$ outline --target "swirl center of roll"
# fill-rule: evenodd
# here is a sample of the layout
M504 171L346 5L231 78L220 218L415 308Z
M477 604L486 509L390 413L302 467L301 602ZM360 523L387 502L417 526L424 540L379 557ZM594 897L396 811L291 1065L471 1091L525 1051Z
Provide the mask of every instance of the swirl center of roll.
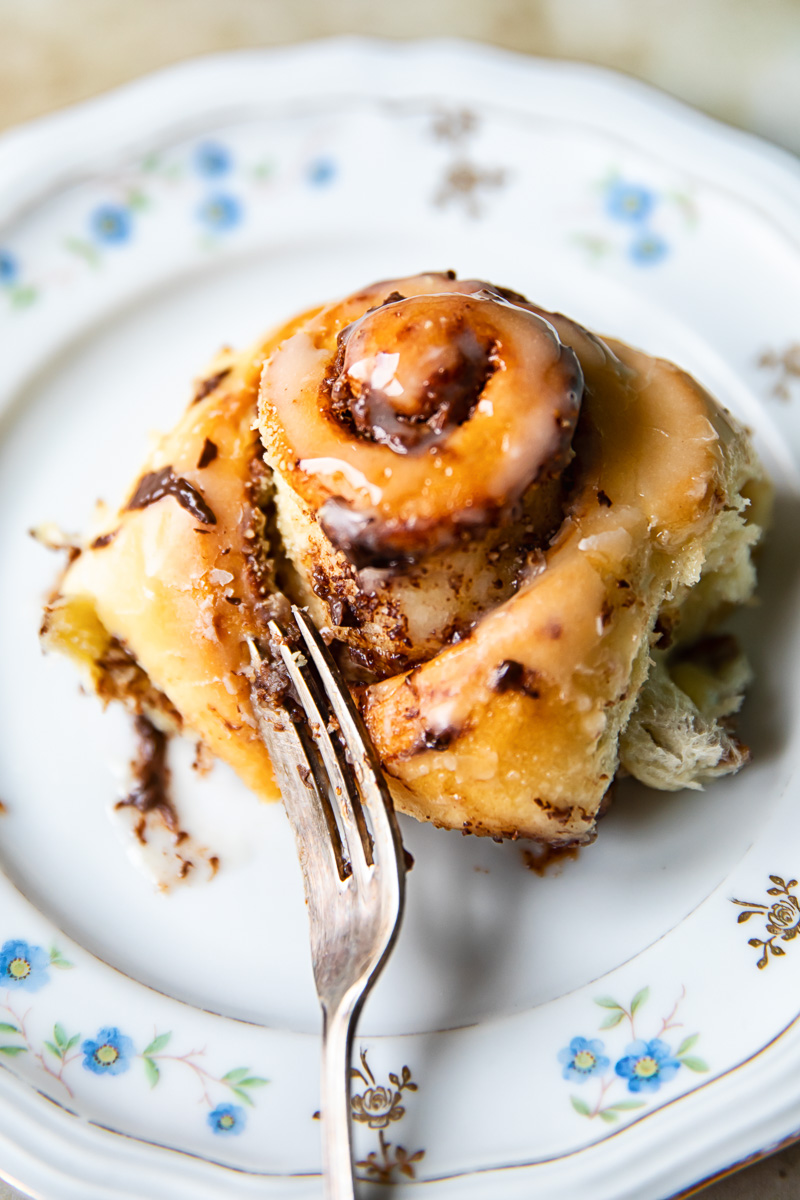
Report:
M419 296L407 299L395 293L386 304L368 313L342 331L330 382L332 411L340 422L363 438L385 445L401 455L432 444L469 419L482 396L486 383L497 366L495 338L476 325L469 298L456 294Z
M578 360L545 318L479 280L456 281L452 276L432 274L379 284L315 312L278 346L263 368L260 393L260 425L267 461L316 519L332 545L358 567L418 561L424 556L482 536L482 532L538 505L546 515L528 525L548 532L551 522L550 503L561 487L560 478L572 456L571 441L581 403L583 380Z

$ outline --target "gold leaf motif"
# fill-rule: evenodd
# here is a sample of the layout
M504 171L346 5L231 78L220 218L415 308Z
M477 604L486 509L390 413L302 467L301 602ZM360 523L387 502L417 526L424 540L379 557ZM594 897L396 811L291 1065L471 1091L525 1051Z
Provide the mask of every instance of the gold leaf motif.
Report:
M774 378L771 394L777 398L786 401L791 399L792 389L800 380L800 342L792 342L782 352L769 348L763 351L757 361L758 367L773 374Z
M395 1072L389 1073L387 1084L379 1084L368 1064L366 1049L360 1052L361 1068L351 1068L351 1078L360 1080L365 1085L362 1091L351 1095L352 1119L378 1132L378 1149L370 1151L365 1158L356 1163L366 1180L386 1184L394 1182L395 1173L415 1179L415 1166L424 1156L424 1149L409 1154L402 1145L389 1143L384 1134L386 1128L404 1117L406 1110L401 1101L405 1091L412 1092L417 1090L410 1068L404 1064L399 1075Z
M781 944L795 939L800 933L800 901L794 893L798 881L792 878L787 881L779 875L770 875L769 879L773 886L765 889L767 897L775 897L771 903L753 902L733 899L732 903L744 909L737 917L737 922L742 923L755 916L764 917L766 938L750 937L747 944L762 951L755 965L762 971L768 964L771 956L782 957L787 953ZM800 375L800 346L798 346L798 373Z
M499 188L506 182L507 172L501 168L490 169L482 167L462 157L452 162L445 172L442 183L434 198L434 203L441 208L455 201L462 201L468 214L473 217L478 217L483 213L479 198L480 192Z

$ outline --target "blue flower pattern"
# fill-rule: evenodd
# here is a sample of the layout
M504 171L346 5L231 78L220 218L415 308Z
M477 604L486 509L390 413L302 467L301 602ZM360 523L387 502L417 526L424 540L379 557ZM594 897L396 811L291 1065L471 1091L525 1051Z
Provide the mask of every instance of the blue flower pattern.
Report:
M28 943L22 940L10 940L5 942L0 950L0 986L33 992L37 991L49 981L48 967L51 961L50 955L42 948Z
M640 268L651 268L662 264L671 254L670 241L658 227L659 217L671 203L682 211L688 225L696 220L691 197L659 191L634 178L628 178L616 172L601 183L603 210L606 218L618 227L622 240L619 249L631 263ZM100 250L118 248L132 241L138 225L136 218L140 209L149 207L149 197L138 189L126 201L101 203L91 211L86 219L91 238L83 242L78 238L67 239L67 246L92 266L98 266ZM173 181L193 175L212 184L237 174L257 173L257 169L238 164L230 147L221 140L206 138L194 144L181 165L172 165L163 175ZM229 190L219 190L207 195L194 208L195 219L213 235L227 234L242 224L246 216L245 204L240 196ZM6 293L13 308L27 308L39 297L40 288L20 282L20 265L16 255L6 248L0 247L0 290ZM340 165L331 154L318 153L302 168L301 177L310 188L323 189L332 184L340 174ZM615 248L615 241L600 235L576 234L574 239L599 256Z
M222 1103L207 1115L207 1123L215 1134L226 1136L241 1134L246 1123L246 1115L244 1109L234 1104Z
M570 1101L575 1112L587 1119L599 1118L606 1123L613 1123L632 1111L646 1107L647 1099L673 1080L682 1067L691 1072L708 1072L708 1064L692 1051L700 1035L694 1032L683 1038L674 1050L662 1036L668 1030L681 1027L684 1023L677 1020L676 1015L685 995L684 989L668 1015L662 1018L657 1036L647 1039L636 1037L635 1027L639 1013L650 997L650 987L642 987L627 1005L609 996L596 997L594 1002L604 1013L599 1029L610 1031L625 1023L633 1037L614 1061L603 1040L574 1036L568 1046L558 1051L556 1057L562 1068L562 1077L566 1082L583 1084L595 1077L597 1085L594 1103L586 1101L583 1095L570 1095ZM619 1097L619 1087L624 1081L629 1097ZM616 1086L617 1098L612 1093Z
M604 1043L599 1039L588 1040L580 1036L572 1039L569 1046L558 1052L558 1061L563 1064L562 1076L565 1080L581 1083L596 1075L601 1074L610 1064L609 1058L604 1055Z
M129 240L132 233L132 218L129 210L123 206L110 204L104 204L95 209L90 217L90 227L92 234L97 241L104 245L110 246L119 245Z
M665 240L657 234L650 232L645 232L631 243L629 250L629 256L636 263L644 266L655 265L668 255L669 247Z
M84 1057L83 1064L84 1068L98 1075L117 1075L129 1070L131 1060L136 1054L133 1042L116 1027L105 1027L100 1029L95 1039L85 1039L80 1047Z
M330 157L318 157L310 163L307 172L307 177L308 181L312 186L319 187L325 186L332 182L336 175L337 171L335 162Z
M614 179L606 188L606 210L611 219L637 224L643 223L651 214L656 204L656 195L642 185L622 180Z
M656 1038L649 1041L637 1039L626 1048L626 1055L615 1064L615 1072L619 1076L628 1080L628 1091L635 1093L646 1092L652 1093L658 1091L661 1085L668 1082L674 1078L682 1064L679 1060L673 1057L670 1047L661 1039Z
M241 203L238 198L229 193L220 192L210 196L202 202L198 210L198 218L207 228L216 233L228 232L237 226L241 221L243 212Z
M70 236L65 239L65 246L91 267L99 266L102 251L120 248L133 240L137 231L139 210L150 207L150 197L137 186L125 200L107 200L95 206L84 219L88 237ZM160 171L172 184L193 174L211 185L235 175L238 169L246 177L249 168L240 168L230 147L220 140L206 138L191 147L183 164L162 168L159 155L148 155L141 168L151 178ZM243 223L247 212L243 199L232 191L219 189L211 192L194 204L194 218L212 235L228 234ZM5 291L16 308L28 307L38 298L38 287L20 285L20 265L16 255L6 248L0 246L0 291ZM340 168L335 158L327 154L317 154L301 168L301 178L308 187L324 189L336 179ZM249 172L258 177L258 168L251 168Z
M10 286L15 282L18 276L19 270L17 261L15 257L7 251L0 249L0 286Z
M36 1055L42 1069L73 1099L74 1092L64 1074L71 1064L80 1061L84 1069L94 1075L119 1075L128 1071L135 1060L141 1060L151 1087L156 1086L161 1078L162 1064L167 1060L184 1064L204 1080L204 1094L209 1106L208 1084L226 1087L249 1105L254 1105L253 1090L269 1083L268 1079L253 1073L249 1067L239 1066L219 1076L200 1066L198 1061L205 1051L191 1051L184 1055L164 1054L172 1036L171 1032L157 1032L141 1052L137 1051L133 1040L117 1026L102 1026L95 1036L81 1040L81 1033L70 1034L63 1024L56 1021L49 1036L33 1041L26 1023L31 1007L22 1016L12 1004L14 991L36 992L50 981L50 968L63 970L75 967L55 945L48 951L23 939L7 939L0 948L0 1051L4 1057L14 1059L23 1054ZM246 1110L233 1103L220 1103L206 1115L206 1122L214 1133L224 1136L242 1134L247 1124Z
M195 167L200 175L211 178L217 178L229 173L232 169L233 161L232 155L226 146L216 142L203 142L196 148L194 156Z
M627 244L627 257L638 266L647 267L656 265L665 259L669 252L669 246L665 239L650 227L649 220L657 211L659 200L657 193L638 182L625 179L614 175L604 186L605 212L613 221L629 226L633 231L633 237Z

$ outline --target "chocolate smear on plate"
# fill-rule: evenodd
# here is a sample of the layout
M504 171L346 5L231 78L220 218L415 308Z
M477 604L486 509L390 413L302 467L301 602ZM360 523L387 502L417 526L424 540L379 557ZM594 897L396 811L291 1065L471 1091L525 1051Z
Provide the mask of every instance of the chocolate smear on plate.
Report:
M143 844L147 842L146 833L147 816L157 813L169 831L175 835L177 841L184 840L187 835L180 830L177 813L170 795L170 772L166 760L168 736L162 732L144 715L137 715L134 720L134 727L138 740L137 755L131 765L133 785L129 793L114 806L117 810L128 807L135 807L141 814L141 819L136 823L135 836Z

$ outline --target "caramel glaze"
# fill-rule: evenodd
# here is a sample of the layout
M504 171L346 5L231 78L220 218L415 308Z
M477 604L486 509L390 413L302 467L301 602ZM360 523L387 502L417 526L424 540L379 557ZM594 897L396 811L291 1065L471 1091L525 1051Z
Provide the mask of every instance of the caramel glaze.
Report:
M118 671L107 669L105 662L91 663L96 688L110 696L130 699L126 679L133 671L133 684L148 680L182 717L184 727L204 742L210 752L229 762L260 796L278 798L271 767L251 714L248 638L265 636L269 619L285 621L289 608L276 575L277 550L272 517L272 477L261 458L259 435L253 430L261 368L277 339L270 333L244 354L222 353L207 374L209 384L153 452L126 505L93 532L103 545L85 549L61 582L59 601L67 637L81 664L92 649L91 636L111 638L111 645L125 646L134 660ZM152 708L150 691L142 700L146 712ZM88 636L84 626L86 609L90 620ZM218 451L210 458L209 441Z
M407 298L393 291L384 303L340 332L332 372L322 383L330 389L332 411L348 431L404 455L442 440L453 427L463 424L472 414L492 373L500 366L497 343L476 331L468 321L469 313L450 302L437 306L431 297ZM398 358L388 382L380 386L380 357ZM372 371L359 369L364 364L379 364ZM435 308L442 308L437 318Z
M550 322L483 281L459 281L449 272L375 284L296 323L266 361L260 387L259 420L266 461L275 473L278 534L295 567L294 594L342 647L342 665L351 682L370 684L426 661L446 646L466 637L482 614L508 599L541 555L562 520L566 473L584 383L576 355L561 342Z
M584 404L574 440L577 469L565 472L569 487L560 528L514 595L481 618L467 637L409 672L359 690L362 712L403 808L452 827L458 816L466 829L513 837L517 832L561 844L588 841L617 766L616 745L648 668L655 621L664 598L677 593L692 570L692 549L708 536L730 490L743 481L725 478L736 445L742 478L760 471L732 421L693 380L673 366L612 341L607 344L557 313L546 316L579 355L586 379ZM505 792L501 823L491 811L497 785L487 763L515 780ZM448 749L436 757L429 750L444 734Z
M436 273L374 286L322 310L279 345L265 365L260 388L260 423L268 461L306 507L316 514L330 542L359 569L413 561L507 519L530 487L557 478L569 462L583 385L579 361L544 317L482 281L457 281L451 274Z
M75 603L78 641L83 598L90 597L98 620L195 733L262 796L276 797L270 764L250 711L249 636L265 643L269 619L288 624L288 596L307 606L328 641L350 655L364 675L353 689L401 810L448 827L495 837L532 837L564 845L590 841L617 765L617 739L648 670L652 642L669 636L668 621L653 629L665 596L677 607L696 566L693 554L749 471L761 478L742 435L700 387L672 366L599 338L557 314L544 313L515 293L442 273L372 286L333 305L299 315L243 355L224 354L179 425L162 442L128 503L69 566L59 599ZM291 695L285 677L271 660L256 685L281 703ZM152 811L160 804L153 778L127 803ZM265 463L253 430L256 397Z

